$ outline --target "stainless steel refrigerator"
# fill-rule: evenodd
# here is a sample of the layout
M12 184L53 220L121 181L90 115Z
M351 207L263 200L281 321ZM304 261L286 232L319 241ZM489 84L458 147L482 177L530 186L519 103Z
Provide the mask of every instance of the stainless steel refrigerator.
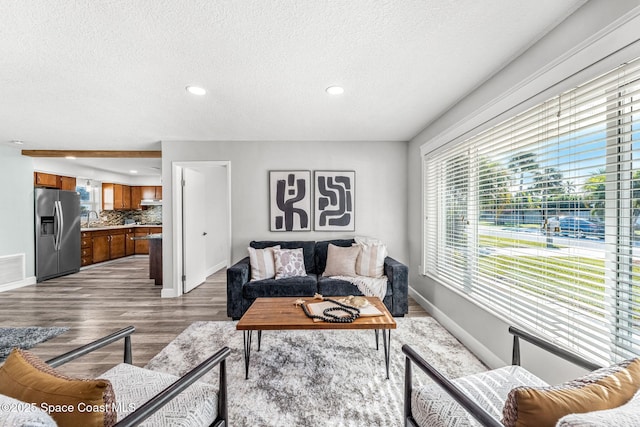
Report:
M73 191L35 188L35 235L36 257L36 277L38 282L55 277L73 273L79 271L81 263L80 201L79 194Z

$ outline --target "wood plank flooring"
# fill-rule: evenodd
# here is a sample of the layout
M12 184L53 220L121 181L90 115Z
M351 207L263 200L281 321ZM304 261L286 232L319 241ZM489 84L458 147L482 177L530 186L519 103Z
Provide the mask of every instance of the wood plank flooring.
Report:
M147 256L134 256L85 269L77 273L19 289L0 293L0 326L7 327L34 326L65 326L71 328L66 333L34 347L31 351L45 360L71 350L126 326L132 325L137 328L132 337L133 363L138 366L143 366L191 323L198 321L221 321L230 320L226 314L226 269L221 270L208 277L205 283L180 298L160 298L161 286L155 286L149 275L149 262ZM118 342L62 366L60 370L71 376L94 377L122 361L123 342ZM410 297L408 316L417 317L429 315Z

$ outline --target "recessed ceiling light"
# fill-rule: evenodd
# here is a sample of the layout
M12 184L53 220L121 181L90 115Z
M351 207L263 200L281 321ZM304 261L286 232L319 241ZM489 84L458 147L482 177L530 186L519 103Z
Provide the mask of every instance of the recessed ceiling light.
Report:
M334 95L339 95L344 93L344 88L339 86L331 86L326 88L326 92L329 94Z
M188 92L192 94L201 96L206 94L206 90L204 88L196 86L187 86L186 89Z
M132 174L136 174L139 172L136 170L130 170L130 173Z
M71 155L67 155L69 156L65 156L65 159L74 160L76 159L76 157Z
M16 145L23 145L24 143L23 141L19 140L13 140L10 142Z

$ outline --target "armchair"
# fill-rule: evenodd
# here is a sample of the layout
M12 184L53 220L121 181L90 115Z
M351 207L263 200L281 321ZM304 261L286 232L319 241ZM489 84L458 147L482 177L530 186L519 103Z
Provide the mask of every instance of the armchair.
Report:
M447 378L406 344L402 348L405 358L404 425L413 427L456 426L478 426L499 427L515 425L522 426L531 425L540 426L551 425L562 426L575 425L576 419L583 423L585 419L603 418L603 413L615 426L628 425L616 418L615 412L625 417L640 406L640 358L632 359L604 368L515 327L510 327L509 331L513 336L512 365L482 373L451 380ZM592 372L583 377L552 387L520 366L520 338ZM415 388L412 383L412 368L414 364L435 382ZM561 401L563 406L554 406Z
M111 381L116 400L117 421L113 426L124 427L135 426L154 416L149 422L153 425L175 422L179 417L182 425L206 425L220 427L228 425L227 398L226 359L230 354L230 349L226 347L222 348L199 365L181 377L171 375L132 366L131 335L135 330L132 325L45 362L50 368L54 368L124 338L124 363L120 364L98 377ZM203 383L193 384L210 370L219 364L219 386L217 390L211 385Z

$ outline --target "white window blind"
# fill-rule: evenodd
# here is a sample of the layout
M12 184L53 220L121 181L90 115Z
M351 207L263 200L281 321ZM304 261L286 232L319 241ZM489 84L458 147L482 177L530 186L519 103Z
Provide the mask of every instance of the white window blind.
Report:
M640 355L640 103L640 61L636 60L545 102L457 145L426 154L424 158L424 272L511 323L546 335L565 347L604 364Z

